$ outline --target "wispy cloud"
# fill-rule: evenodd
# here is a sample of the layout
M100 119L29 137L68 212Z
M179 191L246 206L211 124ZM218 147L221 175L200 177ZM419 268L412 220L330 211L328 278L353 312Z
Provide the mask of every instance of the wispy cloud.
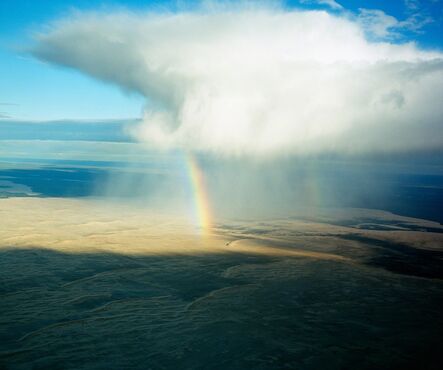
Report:
M419 0L404 0L404 2L405 6L408 11L416 11L420 8L421 4L421 1Z
M384 38L391 37L395 33L395 29L399 26L399 21L395 17L388 15L382 11L377 9L360 9L360 12L358 16L358 19L364 30L370 34L378 38Z
M0 111L0 119L6 119L13 118L6 112L2 111L1 113ZM1 102L0 102L0 106L17 106L19 105L15 103Z
M434 20L431 16L427 16L423 14L419 13L410 16L406 19L403 21L399 22L399 28L401 28L412 31L418 33L422 33L425 26L434 22Z
M309 153L336 151L386 151L409 150L443 146L443 132L441 128L443 105L434 103L443 90L443 57L440 53L422 51L412 43L372 42L365 38L365 27L361 21L320 11L302 12L263 7L231 10L228 6L215 11L197 10L191 12L134 14L129 12L111 13L84 13L54 23L49 31L39 35L33 54L42 60L77 69L98 79L114 83L124 89L141 93L149 102L143 122L134 133L138 139L157 146L216 152L223 155L244 154ZM373 31L383 37L399 24L394 18L376 12Z
M324 5L330 7L331 9L338 10L343 9L343 6L338 3L337 1L333 0L300 0L301 3L306 4L315 4Z
M367 33L372 36L379 39L398 39L404 37L404 31L409 31L417 33L421 33L425 26L433 22L432 18L419 13L414 14L402 21L392 16L387 14L381 10L375 9L362 9L359 10L358 19L359 22Z

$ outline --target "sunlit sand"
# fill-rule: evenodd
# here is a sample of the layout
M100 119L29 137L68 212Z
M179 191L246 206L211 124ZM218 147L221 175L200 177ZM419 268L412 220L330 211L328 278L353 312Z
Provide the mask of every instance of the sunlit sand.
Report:
M186 215L148 209L120 203L95 199L37 198L8 198L0 201L0 215L2 222L0 248L27 247L47 248L68 253L90 253L109 252L132 255L155 255L239 252L289 256L302 255L314 258L334 258L339 260L343 258L329 253L337 242L337 237L351 233L363 237L369 237L384 241L398 242L408 244L416 248L440 250L443 243L443 228L439 223L394 215L386 212L361 210L349 210L344 213L317 213L316 219L309 221L292 217L258 222L222 220L206 229L192 223ZM378 223L388 221L413 225L419 229L434 228L438 233L425 233L398 226L392 226L388 229L379 230L362 227L357 220L363 215L375 217ZM355 223L350 227L339 225L342 219L356 219Z

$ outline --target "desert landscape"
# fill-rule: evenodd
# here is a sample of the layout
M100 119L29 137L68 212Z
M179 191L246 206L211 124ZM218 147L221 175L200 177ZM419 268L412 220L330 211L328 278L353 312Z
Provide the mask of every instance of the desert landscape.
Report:
M271 220L220 220L209 230L199 230L184 218L95 199L9 198L0 200L2 227L0 231L0 296L0 364L7 369L44 369L76 369L129 368L174 369L179 362L182 369L275 369L410 368L437 369L443 322L440 312L443 295L442 275L443 227L438 223L394 215L388 212L358 209L318 211L314 214Z

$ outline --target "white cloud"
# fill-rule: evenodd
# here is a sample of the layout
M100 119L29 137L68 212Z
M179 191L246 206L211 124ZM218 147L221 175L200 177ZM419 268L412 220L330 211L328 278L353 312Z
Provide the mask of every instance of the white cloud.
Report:
M400 45L384 42L374 43L366 39L360 22L318 11L304 12L265 8L249 9L183 12L177 14L163 13L86 13L56 22L49 30L39 36L33 54L42 60L77 69L96 78L113 83L124 89L138 92L146 96L148 102L143 122L134 134L141 140L154 145L212 152L229 155L238 154L313 153L328 151L389 151L443 147L443 105L435 103L443 100L443 61L441 53L421 51L412 43ZM389 29L389 17L377 30L381 35Z

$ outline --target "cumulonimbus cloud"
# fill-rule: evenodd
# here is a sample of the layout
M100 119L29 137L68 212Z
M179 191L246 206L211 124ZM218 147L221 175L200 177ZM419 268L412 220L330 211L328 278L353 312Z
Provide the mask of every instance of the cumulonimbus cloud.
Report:
M45 32L39 34L32 53L42 60L76 69L101 80L113 83L126 90L137 92L146 96L148 102L143 121L134 132L139 139L152 145L225 154L316 153L328 151L348 152L363 151L392 151L432 149L443 146L443 77L443 53L424 51L412 43L369 42L358 20L346 15L335 15L322 11L300 11L261 7L257 8L233 9L219 7L215 11L199 10L175 13L153 12L138 14L127 12L99 13L82 13L52 23Z

